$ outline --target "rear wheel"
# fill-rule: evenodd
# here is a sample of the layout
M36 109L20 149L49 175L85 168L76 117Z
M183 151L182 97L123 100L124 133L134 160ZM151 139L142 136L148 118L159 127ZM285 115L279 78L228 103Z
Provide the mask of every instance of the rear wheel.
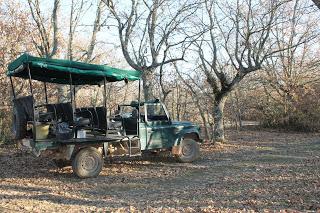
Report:
M13 139L17 139L16 140L25 138L26 137L27 129L27 119L23 108L19 106L15 105L14 104L13 111L12 130Z
M186 138L182 140L180 144L180 154L177 156L179 161L185 163L192 162L199 158L200 152L199 144L194 139Z
M96 148L92 147L88 147L83 149L82 149L77 153L72 162L72 167L73 171L78 177L83 178L97 177L101 171L103 166L103 159L102 155Z

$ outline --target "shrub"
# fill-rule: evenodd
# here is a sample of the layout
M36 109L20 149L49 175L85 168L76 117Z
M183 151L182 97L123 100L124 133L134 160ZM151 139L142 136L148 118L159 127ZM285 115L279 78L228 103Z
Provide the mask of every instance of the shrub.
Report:
M310 88L300 88L294 92L294 97L291 101L286 103L286 105L282 102L270 101L270 99L268 103L262 103L262 114L261 118L262 120L262 124L266 127L272 127L283 128L289 130L309 132L320 131L320 100L318 95L320 91L320 85L315 85Z

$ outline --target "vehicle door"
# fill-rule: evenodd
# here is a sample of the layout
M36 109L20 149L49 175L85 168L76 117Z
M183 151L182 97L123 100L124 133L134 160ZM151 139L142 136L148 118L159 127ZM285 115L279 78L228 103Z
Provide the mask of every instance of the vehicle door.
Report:
M168 148L172 146L173 130L173 128L171 128L171 121L166 109L162 103L158 102L159 103L145 103L144 109L145 111L145 118L146 140L146 149L151 149Z

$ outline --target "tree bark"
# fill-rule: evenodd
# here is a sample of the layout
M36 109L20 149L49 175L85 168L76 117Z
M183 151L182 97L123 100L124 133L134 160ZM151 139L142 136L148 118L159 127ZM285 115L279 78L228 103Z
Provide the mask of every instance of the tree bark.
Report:
M227 94L218 94L215 99L214 108L214 138L215 142L223 142L225 141L224 132L224 125L223 121L224 115L224 111L225 103L227 99Z
M69 100L70 93L68 91L68 87L70 86L64 85L59 85L57 86L58 94L58 98L57 96L58 102L58 103L62 103L70 101Z
M147 69L149 70L144 70L143 73L142 77L143 83L143 88L144 100L149 100L154 99L154 77L153 72L154 74L154 69Z
M320 9L320 0L312 0L316 6Z
M97 34L100 30L101 26L101 17L102 11L103 1L100 0L98 4L96 12L96 17L93 26L94 26L93 29L90 42L87 53L87 56L85 61L89 63L92 58L93 52L96 45L97 35Z
M208 123L206 119L205 114L200 104L199 100L196 99L196 104L199 111L199 113L201 117L204 127L205 138L209 141L211 140L210 133L209 135Z
M240 95L240 91L239 88L237 88L235 89L235 93L236 109L237 119L239 123L239 130L243 129L242 128L242 111L240 107L239 99Z

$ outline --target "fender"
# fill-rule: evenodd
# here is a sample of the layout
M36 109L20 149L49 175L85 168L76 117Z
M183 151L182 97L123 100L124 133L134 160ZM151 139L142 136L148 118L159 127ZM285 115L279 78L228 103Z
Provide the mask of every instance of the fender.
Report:
M179 132L179 134L174 143L174 146L179 146L181 142L185 136L189 137L199 142L202 142L202 139L200 137L198 128L194 126L194 127L189 128L185 129L183 129L183 130Z

